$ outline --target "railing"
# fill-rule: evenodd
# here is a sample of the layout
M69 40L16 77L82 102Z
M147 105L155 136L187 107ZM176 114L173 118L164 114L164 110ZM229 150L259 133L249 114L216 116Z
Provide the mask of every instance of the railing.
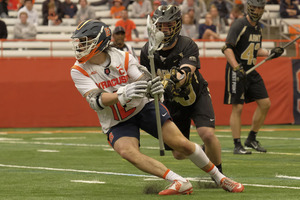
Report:
M0 58L5 58L28 57L74 57L74 52L72 49L72 45L71 40L5 40L1 39L0 42ZM224 40L218 40L214 41L206 40L195 40L196 44L198 45L200 57L224 57L221 50L224 44ZM282 46L291 40L263 40L262 47L269 50L277 46ZM125 42L131 45L135 49L138 56L140 55L140 50L148 40L136 40ZM298 40L295 44L295 55L292 55L292 57L300 57L299 52L299 44Z

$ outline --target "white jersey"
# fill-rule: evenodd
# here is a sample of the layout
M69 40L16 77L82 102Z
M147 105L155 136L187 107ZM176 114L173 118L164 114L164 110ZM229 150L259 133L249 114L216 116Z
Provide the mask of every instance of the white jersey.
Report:
M101 65L92 64L88 62L80 64L77 60L71 71L71 76L74 82L76 87L83 97L88 91L99 88L105 92L111 93L116 92L119 88L128 84L136 81L142 74L138 67L139 65L138 61L131 55L127 52L121 51L115 48L112 48L107 52L110 58ZM134 99L127 103L126 107L122 107L120 103L115 104L111 106L107 106L103 109L97 112L99 120L103 130L105 133L113 126L121 122L125 121L129 119L141 111L145 104L149 102L147 97L139 99Z

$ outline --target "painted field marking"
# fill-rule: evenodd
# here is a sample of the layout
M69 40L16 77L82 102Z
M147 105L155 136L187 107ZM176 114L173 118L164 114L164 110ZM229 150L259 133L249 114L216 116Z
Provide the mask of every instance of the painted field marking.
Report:
M257 154L265 154L280 155L289 155L296 156L300 156L300 153L290 153L276 152L270 152L264 153L262 152L252 151L252 153ZM231 153L234 151L230 150L223 150L220 152Z
M91 147L110 147L109 145L93 144L86 144L82 143L84 144L70 143L65 143L53 142L55 143L47 142L34 142L18 141L2 141L0 140L1 144L2 143L6 142L4 143L19 144L29 144L44 145L61 146L74 146Z
M128 174L126 173L104 172L96 171L85 170L67 169L56 168L42 167L23 166L14 165L10 165L0 164L0 167L14 168L25 169L45 170L50 171L58 171L71 172L86 173L99 174L110 175L127 176L136 177L153 178L157 178L156 176L150 175ZM243 185L247 186L260 187L272 188L287 189L293 189L300 190L300 187L283 186L273 185L252 184L247 184L243 183ZM193 180L199 180L196 178L187 178ZM201 180L203 181L208 182L208 180Z
M30 131L26 130L22 131L0 131L0 134L41 134L39 133L45 134L64 133L99 133L103 134L103 133L100 127L98 128L101 130L56 130L50 131L52 130L42 131ZM266 131L264 132L270 132L287 131L300 131L300 128L285 128L287 129L281 128L263 128L259 130L261 131L260 132ZM229 129L215 129L215 132L231 132L231 130ZM243 129L240 131L249 131L249 129ZM191 132L196 132L195 128L192 129Z
M17 141L24 140L22 138L0 138L0 141Z
M19 144L33 144L40 145L59 146L69 146L88 147L99 147L106 148L103 150L106 150L111 147L109 145L93 144L85 144L67 143L59 143L41 142L35 142L17 141L10 141L12 140L4 141L0 140L0 143ZM300 153L291 153L273 152L267 152L267 154L280 155L287 155L296 156L300 156ZM139 148L143 149L158 150L159 148L160 147L156 147L145 146ZM222 150L222 152L228 153L232 153L232 151L230 150ZM261 154L260 152L252 151L254 153Z
M142 177L156 177L151 175L146 175L130 174L124 173L106 172L92 171L88 170L84 170L68 169L57 168L41 167L26 166L10 165L0 164L0 167L14 168L25 169L45 170L48 171L58 171L71 172L86 173L97 174L112 175L125 176Z
M64 133L95 133L99 134L99 133L103 134L103 132L102 131L84 130L56 130L52 131L48 130L50 131L0 131L0 135L1 133L10 134L47 134Z
M254 184L245 184L243 183L244 186L248 186L259 187L272 188L287 189L293 189L300 190L300 187L283 186L272 185L268 185Z
M32 138L32 140L66 140L70 139L71 140L82 139L86 139L86 137L48 137L46 138Z
M289 138L285 137L259 137L259 139L263 139L274 140L300 140L300 138L290 137ZM230 135L216 135L217 137L222 138L232 138L232 136ZM247 136L242 136L242 138L247 138ZM197 134L196 136L198 136Z
M83 183L96 184L105 184L105 182L97 181L93 181L79 180L71 180L71 182L79 183Z
M41 149L36 151L40 152L44 152L49 153L47 152L51 153L55 153L60 151L56 150L43 150Z
M291 179L296 180L300 180L300 177L293 176L279 175L274 176L278 178Z
M111 147L112 148L103 148L104 151L113 151L115 150Z

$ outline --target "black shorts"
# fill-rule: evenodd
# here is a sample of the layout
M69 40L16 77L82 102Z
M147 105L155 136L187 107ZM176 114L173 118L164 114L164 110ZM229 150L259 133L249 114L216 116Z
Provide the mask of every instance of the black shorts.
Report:
M181 106L180 108L175 106L175 107L170 106L170 107L167 105L171 114L173 121L177 126L185 137L189 139L190 137L190 133L191 121L192 119L194 123L197 128L200 127L208 127L215 128L215 116L211 98L207 87L204 87L201 94L197 97L196 101L193 105L185 107ZM165 144L165 149L167 150L171 150L171 148L166 145Z
M232 70L233 69L228 67L226 68L225 79L225 85L224 104L241 104L248 103L252 102L256 100L267 98L269 97L263 80L259 73L255 71L251 72L247 77L245 82L241 81L240 82L236 80L236 73Z
M140 129L144 130L145 131L156 138L158 138L156 120L155 106L154 101L147 103L144 107L138 114L124 122L122 122L110 128L108 132L107 133L107 137L109 144L113 147L115 143L119 138L124 137L134 137L140 140ZM171 119L168 109L162 104L160 102L159 107L160 111L161 125L162 125L169 119Z

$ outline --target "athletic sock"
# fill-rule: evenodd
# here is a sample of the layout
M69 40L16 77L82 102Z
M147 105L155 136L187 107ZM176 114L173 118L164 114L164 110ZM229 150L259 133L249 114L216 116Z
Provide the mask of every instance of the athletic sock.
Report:
M208 171L206 171L216 182L219 186L221 181L221 180L224 176L225 177L218 169L214 164Z
M219 172L223 174L222 169L222 164L218 164L220 165L216 165L216 166L219 171Z
M240 138L237 138L233 139L235 147L237 147L242 146Z
M195 165L201 169L206 166L209 162L209 160L207 156L198 144L195 144L195 151L190 155L188 157Z
M257 132L251 130L248 135L248 139L252 141L257 139L256 138Z
M163 177L164 179L169 181L172 182L175 180L181 181L183 182L187 182L187 180L174 172L169 169L165 172L165 173Z

